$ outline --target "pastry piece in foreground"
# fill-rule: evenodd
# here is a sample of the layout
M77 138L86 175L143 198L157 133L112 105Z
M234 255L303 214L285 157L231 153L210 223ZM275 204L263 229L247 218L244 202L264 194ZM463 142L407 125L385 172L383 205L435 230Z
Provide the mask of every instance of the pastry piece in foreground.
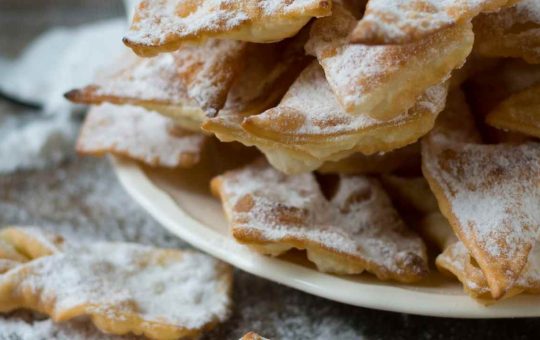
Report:
M344 274L357 274L366 271L373 273L381 280L391 279L403 282L414 282L424 277L428 271L425 248L421 239L407 228L393 207L377 180L366 177L341 177L332 199L326 199L312 173L290 176L284 175L270 166L264 161L260 160L243 168L226 173L213 179L211 183L212 192L221 199L235 239L265 254L276 256L292 248L305 249L309 260L315 263L320 271Z
M214 114L225 105L226 98L234 80L241 71L247 45L241 42L210 39L199 45L186 44L176 52L161 55L154 58L140 58L128 53L97 78L94 83L84 88L71 91L65 94L69 100L80 103L93 104L108 102L115 104L131 104L141 106L161 113L174 119L184 127L198 130L205 113Z
M306 45L306 51L310 54L316 56L323 69L331 89L344 112L354 115L366 115L381 120L391 120L412 107L421 95L429 88L445 81L453 70L463 65L472 48L474 38L471 24L460 25L440 32L422 40L402 46L369 46L349 43L348 35L356 20L352 13L337 3L334 7L332 16L316 20L311 29L310 39Z
M342 110L329 86L322 68L314 61L301 74L282 99L279 105L258 115L253 115L244 119L242 126L247 132L259 138L256 142L257 146L269 143L275 148L283 148L292 150L291 157L299 160L299 166L288 173L315 170L327 161L337 161L358 152L368 155L380 152L387 152L413 143L430 131L439 112L444 108L447 91L447 83L431 87L420 97L415 105L390 121L381 121L366 115L350 115ZM273 158L267 154L270 162L280 169L286 171L278 159Z
M69 244L60 252L18 265L0 275L0 312L9 312L24 308L48 315L56 322L85 317L91 319L98 329L106 333L122 335L131 333L157 339L174 339L188 336L193 337L225 320L229 313L232 273L228 266L202 254L189 251L167 250L126 243L96 243L87 245Z
M413 42L426 37L446 28L466 23L479 14L485 12L497 11L502 7L516 2L516 0L411 0L404 1L391 0L369 0L364 15L352 33L351 40L356 43L373 44L404 44Z
M482 55L493 57L509 57L522 58L528 62L537 64L540 63L540 7L537 0L519 0L514 6L502 9L498 12L485 14L479 16L473 21L475 36L475 51Z
M138 106L103 104L93 107L89 110L77 141L77 151L82 154L100 156L108 153L134 159L151 166L157 166L173 168L178 167L188 168L193 166L199 162L203 148L208 137L199 132L191 132L176 126L173 121L157 113Z
M528 88L522 91L512 95L503 101L492 111L486 116L486 122L492 126L500 129L522 133L533 137L540 138L540 84Z
M445 117L422 143L422 166L424 174L437 199L442 214L447 218L460 241L465 245L484 273L493 297L500 298L514 287L519 276L526 265L528 257L538 237L538 229L540 225L540 215L537 208L540 203L540 144L528 143L519 145L511 144L484 145L476 143L474 131L468 131L464 119L465 111L456 112L444 111L440 118Z
M279 41L295 35L313 17L329 16L331 12L331 0L271 0L267 1L253 0L240 0L236 1L220 0L205 1L201 0L143 0L138 5L129 31L124 39L124 43L141 56L151 56L159 53L174 51L187 42L199 42L209 38L228 39L264 43Z

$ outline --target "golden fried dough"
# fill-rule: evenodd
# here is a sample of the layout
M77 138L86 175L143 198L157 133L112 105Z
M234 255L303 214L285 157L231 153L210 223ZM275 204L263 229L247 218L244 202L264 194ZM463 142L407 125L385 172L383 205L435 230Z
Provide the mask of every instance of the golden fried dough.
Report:
M198 42L209 38L230 39L260 43L266 43L278 41L295 35L313 17L329 16L331 12L331 0L271 0L267 1L251 0L232 1L224 0L142 0L136 9L132 24L129 31L124 39L124 43L130 47L138 54L142 56L152 56L158 53L175 51L187 42Z
M372 44L401 44L410 43L426 37L446 28L453 27L468 22L480 13L496 11L503 7L514 3L518 0L410 0L406 1L400 0L369 0L365 13L351 35L351 40L357 43Z
M174 119L184 127L199 130L205 112L213 115L225 105L226 98L234 80L241 71L248 43L210 39L200 45L185 44L178 52L165 54L152 58L139 58L128 52L106 72L96 79L96 83L81 89L71 91L65 94L69 100L80 103L93 104L108 102L115 104L133 104L161 113Z
M191 132L176 126L173 121L157 113L140 107L128 105L119 106L110 104L104 104L90 108L80 133L77 143L77 151L82 154L98 156L108 153L134 159L151 166L157 166L173 168L178 167L188 168L193 166L199 162L203 148L208 137L199 132Z
M263 160L240 169L228 172L213 179L211 183L212 192L221 199L231 226L231 233L236 240L249 246L262 253L276 256L292 248L306 249L308 259L316 264L320 271L344 274L358 274L365 270L384 280L391 279L404 282L415 282L427 274L427 261L424 244L421 239L406 227L378 182L373 178L341 176L336 192L330 200L326 199L313 175L309 173L291 176L280 173Z
M445 113L440 116L449 118L441 121L438 125L423 142L422 155L422 165L424 174L437 198L442 214L448 219L457 236L467 248L484 273L493 297L499 298L511 291L526 264L530 252L537 239L540 216L535 208L540 202L540 189L537 184L540 173L540 145L533 143L519 145L509 144L485 145L475 143L478 139L476 134L464 124L465 118ZM466 111L460 111L462 115L466 115Z
M223 321L229 314L232 273L228 266L202 254L186 251L158 249L141 245L122 243L97 243L86 245L71 244L59 252L15 266L0 275L0 312L8 312L22 308L29 309L49 315L56 323L80 317L88 317L102 332L121 335L131 333L157 339L173 339L189 336L193 337Z
M311 30L311 35L306 47L307 53L316 56L323 69L331 89L343 111L352 115L367 115L378 120L391 120L412 107L427 89L447 80L453 70L463 65L472 48L474 38L471 24L460 25L440 32L417 42L401 46L369 46L349 43L347 38L350 30L356 21L354 16L343 7L336 4L331 17L316 20Z
M297 151L291 156L298 159L312 161L295 170L306 171L316 169L326 161L336 161L358 152L368 155L380 152L387 152L413 143L431 129L438 113L444 108L448 84L442 84L429 88L419 99L416 105L391 121L380 121L365 115L351 115L344 112L338 104L320 66L314 61L302 73L285 95L279 105L261 114L250 116L244 119L242 126L246 131L262 140L273 142L276 148L281 146ZM269 159L272 164L285 171L276 160Z
M512 95L503 101L492 111L487 115L486 120L487 123L497 128L521 133L538 138L540 138L540 84L539 84Z

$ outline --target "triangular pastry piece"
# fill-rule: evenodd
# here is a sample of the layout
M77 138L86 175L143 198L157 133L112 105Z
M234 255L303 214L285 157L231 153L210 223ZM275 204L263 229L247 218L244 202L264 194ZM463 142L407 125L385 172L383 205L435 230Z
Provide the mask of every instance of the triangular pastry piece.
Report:
M320 17L330 15L331 11L331 0L244 0L240 1L216 0L143 0L138 5L129 31L124 39L125 44L132 48L138 54L142 56L151 56L158 53L174 51L187 42L199 42L209 38L230 39L260 43L266 43L278 41L295 35L313 17Z
M424 38L446 28L453 27L468 22L480 13L485 12L498 11L501 7L517 2L515 0L407 0L369 0L364 15L352 33L351 38L355 43L374 44L401 44L410 43Z
M108 153L137 160L151 166L157 166L173 168L178 167L191 167L199 162L204 145L208 137L199 132L192 132L176 126L173 121L155 112L147 110L141 107L126 105L120 106L109 104L91 107L86 117L77 142L77 151L82 154L98 156Z
M492 126L500 129L522 133L533 137L540 138L540 84L512 95L499 104L494 110L487 115L486 122Z
M259 252L276 256L292 248L306 249L308 258L322 271L344 274L355 274L367 271L384 280L391 279L403 282L414 282L424 277L428 270L424 244L420 238L407 228L395 210L377 180L366 177L340 177L338 187L331 199L325 198L313 174L307 173L292 176L284 175L262 160L240 169L228 172L213 179L211 183L212 192L222 200L225 212L230 222L232 235L237 241L249 245Z
M537 0L519 0L514 6L502 9L498 12L485 14L479 16L473 21L475 36L475 51L482 55L492 57L509 57L522 58L528 62L537 64L540 63L540 7Z
M324 71L329 84L344 112L354 115L367 115L380 120L389 120L395 118L414 105L418 99L428 88L444 82L453 70L463 65L472 48L474 38L471 24L458 25L411 44L400 46L371 46L349 43L348 35L356 22L355 16L342 6L335 4L332 16L316 20L312 26L310 39L306 45L306 51L310 54L316 56Z
M95 83L84 88L67 92L66 97L75 102L90 104L109 102L115 104L131 104L145 107L176 119L181 125L194 130L198 130L205 113L214 114L223 107L233 81L241 71L247 45L241 42L210 39L200 45L185 45L177 52L160 55L154 58L139 58L128 52L106 72L101 73Z
M301 74L282 99L279 105L260 114L246 117L241 126L251 134L262 139L303 153L318 161L306 165L304 171L314 170L326 161L336 161L358 152L369 154L390 151L413 143L432 128L437 114L444 108L448 84L441 84L431 87L420 97L415 105L390 121L381 121L366 115L350 115L341 109L325 77L323 69L314 61Z
M445 118L423 142L422 159L423 172L438 201L442 213L449 221L457 236L467 248L484 273L493 297L498 299L510 291L526 265L529 254L536 241L540 224L540 214L537 207L540 203L540 145L533 143L518 145L507 144L489 145L474 144L475 139L463 124L462 116L467 112L461 112L461 116L448 114L451 110L440 116Z
M60 252L15 266L0 275L0 312L9 312L24 308L48 315L56 322L60 322L78 318L89 318L102 332L120 335L132 333L158 339L172 339L197 336L224 320L229 315L232 273L230 267L203 254L187 251L158 249L141 245L124 243L97 243L86 245L70 245Z
M463 243L459 241L445 217L439 211L436 199L424 178L420 177L400 177L392 175L382 177L383 184L401 213L405 213L410 218L411 224L427 243L433 246L438 251L436 259L437 268L443 273L455 277L461 282L466 293L483 303L493 303L494 301L484 273ZM532 293L540 293L540 263L537 263L540 258L539 248L535 246L529 256L527 264L513 288L504 295L505 299L523 292Z

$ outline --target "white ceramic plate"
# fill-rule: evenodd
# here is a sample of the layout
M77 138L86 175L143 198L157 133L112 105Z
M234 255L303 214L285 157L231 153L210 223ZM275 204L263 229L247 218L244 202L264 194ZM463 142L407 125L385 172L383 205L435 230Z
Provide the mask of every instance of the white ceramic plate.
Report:
M219 202L211 196L208 189L209 173L202 168L187 170L164 170L150 169L128 160L114 159L113 163L120 181L131 196L167 229L195 247L247 272L318 296L353 305L383 310L441 317L475 318L526 317L540 317L540 296L523 295L509 299L488 307L479 304L463 293L461 285L435 273L427 280L420 284L410 285L379 281L367 274L352 276L337 276L318 272L304 258L300 252L277 258L266 257L256 253L244 246L237 244L228 234L226 221Z

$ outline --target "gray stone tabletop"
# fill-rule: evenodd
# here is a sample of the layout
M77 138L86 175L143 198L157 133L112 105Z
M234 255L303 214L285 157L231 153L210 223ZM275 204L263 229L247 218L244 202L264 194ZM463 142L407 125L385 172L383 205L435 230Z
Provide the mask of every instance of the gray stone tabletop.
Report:
M464 320L424 317L353 307L312 296L237 270L234 276L234 310L229 320L203 338L208 339L237 339L247 331L255 331L266 337L274 339L517 339L539 338L540 334L540 319ZM120 240L137 242L155 246L189 248L187 244L166 231L128 196L118 182L107 159L82 158L73 155L69 160L56 167L41 170L23 171L8 175L0 175L0 225L36 225L74 238L92 240ZM112 0L0 0L0 57L14 57L30 39L47 28L57 24L74 25L102 18L118 16L122 13L121 2ZM28 331L20 332L12 327L7 330L2 321L18 318L17 314L0 316L0 339L28 339ZM21 108L0 99L0 114L17 114Z

